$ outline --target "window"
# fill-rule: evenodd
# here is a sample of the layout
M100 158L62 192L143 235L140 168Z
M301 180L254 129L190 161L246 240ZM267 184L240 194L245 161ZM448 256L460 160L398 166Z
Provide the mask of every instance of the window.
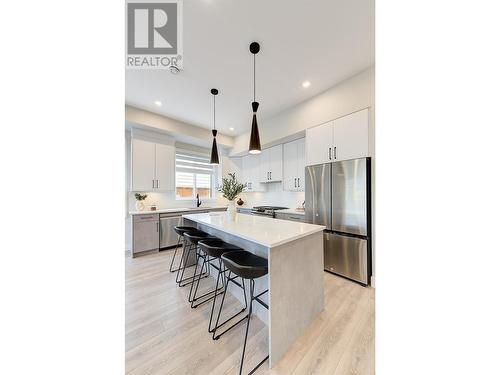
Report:
M176 150L176 199L195 199L197 193L200 198L210 199L214 197L214 189L216 178L216 167L209 164L210 160L209 156L203 156L196 154L192 154L186 151Z

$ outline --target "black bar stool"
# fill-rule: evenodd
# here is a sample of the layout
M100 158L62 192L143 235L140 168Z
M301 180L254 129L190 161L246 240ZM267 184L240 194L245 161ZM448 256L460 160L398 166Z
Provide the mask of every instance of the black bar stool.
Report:
M216 325L212 328L213 315L216 302L216 297L221 294L220 290L224 288L225 282L224 280L225 274L228 270L224 266L221 259L221 255L234 251L239 251L244 250L237 246L218 239L203 239L198 242L201 251L205 253L205 257L204 262L216 269L218 272L215 285L215 289L198 297L196 296L201 277L201 272L197 281L192 302L191 307L195 308L200 305L211 300L213 301L209 320L208 331L209 333L213 333L212 338L215 339L216 330L235 317L245 311L247 307L246 298L246 293L243 278L241 284L234 280L236 277L229 280L243 289L245 297L245 307L222 323ZM195 301L213 293L213 295L206 299L196 304ZM218 261L218 264L213 264L214 259ZM219 281L221 281L222 285L219 289Z
M186 231L192 230L196 230L198 228L187 226L176 226L175 225L174 230L178 235L178 240L170 266L170 272L177 272L180 267L181 267L183 259L183 257L186 246L185 240L183 236ZM182 244L183 250L183 255L181 255L181 259L179 263L179 265L176 269L172 269L173 267L174 261L181 241L182 239L183 246Z
M264 276L268 273L268 263L267 259L258 256L250 252L243 250L240 251L233 251L222 254L221 257L222 261L227 269L229 269L229 278L232 272L243 279L250 279L250 301L248 314L245 318L247 319L247 323L239 374L241 375L243 367L246 346L250 321L252 313L252 307L254 299L263 306L268 309L268 305L258 298L268 291L267 289L254 297L255 279ZM249 374L249 375L254 373L269 357L268 354ZM224 291L223 301L226 293L228 282ZM222 308L222 304L220 305L219 315Z
M197 274L199 259L204 257L199 250L198 246L198 242L203 239L218 239L216 237L198 229L194 230L184 232L184 237L189 245L190 245L187 254L186 259L189 259L189 256L194 250L195 254L195 258L194 271L193 276L183 280L191 280L191 281L182 285L183 276L185 268L183 270L181 276L181 282L179 282L179 286L185 286L191 284L188 301L192 303L192 298L193 286L195 282ZM203 273L203 268L206 264L204 262L202 267L200 271L200 277L208 277L210 273L210 269L207 265L205 273Z

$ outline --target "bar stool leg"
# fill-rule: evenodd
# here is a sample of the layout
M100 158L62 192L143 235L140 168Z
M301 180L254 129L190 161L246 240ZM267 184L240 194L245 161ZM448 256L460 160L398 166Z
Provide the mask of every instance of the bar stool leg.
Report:
M200 296L197 296L197 293L201 278L202 278L202 273L200 272L191 302L191 308L196 308L201 305L208 302L212 299L214 299L219 295L223 293L221 290L224 286L223 284L219 289L219 283L220 269L219 267L216 285L214 290L208 292ZM212 261L216 258L210 259L209 255L205 254L206 259L205 259L203 264L210 270L210 265L217 269L217 267L211 264L211 259ZM208 296L209 297L195 304L195 302ZM210 275L210 272L207 274Z
M240 365L240 369L239 374L241 375L242 373L243 366L245 353L248 334L251 315L252 313L253 297L254 285L254 281L252 278L250 281L250 299L249 312L247 318L247 323L244 341L243 348L242 356Z
M192 303L192 297L193 287L196 281L196 280L198 265L201 255L199 247L197 245L193 245L195 246L196 256L195 267L194 269L193 280L191 284L188 301ZM200 278L203 271L203 267L205 266L205 257L203 257L203 261L202 266L200 270Z
M239 374L240 375L242 374L245 353L247 340L248 336L249 326L252 313L252 310L253 300L257 298L258 297L254 297L254 293L255 283L254 279L250 279L250 301L249 312L247 316L247 325L246 329L242 355ZM250 375L254 373L269 357L269 355L267 355L264 359L251 370L248 375ZM261 295L266 292L262 292L264 293L258 294Z
M213 314L215 306L216 300L216 296L214 296L214 300L213 301L210 315L208 328L208 332L211 333L214 331L215 331L215 327L214 327L213 331L211 327L213 316ZM219 284L220 276L223 271L223 267L221 259L219 257L219 271L217 276L216 285L216 289L218 289ZM224 279L222 279L222 284L224 288Z
M180 266L182 262L179 263L179 267L178 268L174 270L172 269L175 257L178 250L179 245L181 241L181 237L179 234L178 239L178 241L176 245L176 246L171 263L169 268L170 272L176 272ZM182 255L181 257L181 262L182 260Z
M215 326L213 329L213 334L212 336L213 340L217 340L224 334L242 322L246 319L247 315L243 317L221 333L217 335L216 334L217 329L221 327L240 314L247 310L248 306L247 302L244 279L241 277L242 283L242 287L244 291L245 307L243 308L232 316L228 318L223 322L219 324L219 321L224 302L227 289L230 281L233 281L235 279L231 279L231 271L229 271L229 275L227 277L227 282L226 282L223 296L219 310ZM225 269L224 273L227 271Z

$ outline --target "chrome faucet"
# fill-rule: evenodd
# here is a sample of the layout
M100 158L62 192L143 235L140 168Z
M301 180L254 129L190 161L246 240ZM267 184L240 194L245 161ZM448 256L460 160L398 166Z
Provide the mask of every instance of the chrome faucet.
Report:
M199 198L199 194L196 194L196 207L200 207L202 203L202 202Z

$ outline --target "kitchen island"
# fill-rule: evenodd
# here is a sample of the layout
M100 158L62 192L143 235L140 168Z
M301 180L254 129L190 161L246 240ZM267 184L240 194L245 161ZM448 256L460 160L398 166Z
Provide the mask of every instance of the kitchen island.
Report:
M191 214L183 215L185 225L196 225L199 229L214 235L227 242L237 245L246 250L268 259L268 275L255 280L255 295L269 288L270 291L261 297L268 303L269 310L254 302L254 313L269 327L269 366L276 364L290 346L304 331L323 309L324 303L323 276L323 226L280 220L259 216L237 214L232 221L227 213L215 213ZM230 284L229 291L243 303L244 299L242 290Z

